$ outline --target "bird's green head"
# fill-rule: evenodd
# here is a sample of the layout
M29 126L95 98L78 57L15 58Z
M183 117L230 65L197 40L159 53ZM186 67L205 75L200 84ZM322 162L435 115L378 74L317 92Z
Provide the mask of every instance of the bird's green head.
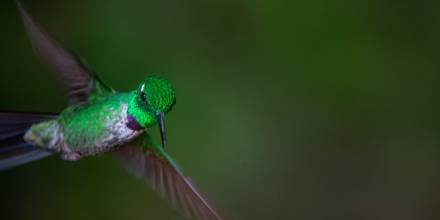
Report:
M129 104L128 108L128 112L129 116L133 117L140 126L144 128L153 126L154 125L161 120L163 121L164 114L168 113L174 105L176 100L175 96L175 92L170 82L167 80L157 76L151 76L146 78L138 88L138 89L133 92L134 94Z

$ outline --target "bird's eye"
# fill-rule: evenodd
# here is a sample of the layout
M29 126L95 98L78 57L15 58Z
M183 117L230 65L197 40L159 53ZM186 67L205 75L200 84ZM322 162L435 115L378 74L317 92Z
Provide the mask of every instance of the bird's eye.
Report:
M145 84L144 83L141 87L140 92L140 96L142 101L145 102L146 102L146 97L144 89L145 88Z
M146 102L146 96L144 92L142 92L141 95L141 100L144 102Z

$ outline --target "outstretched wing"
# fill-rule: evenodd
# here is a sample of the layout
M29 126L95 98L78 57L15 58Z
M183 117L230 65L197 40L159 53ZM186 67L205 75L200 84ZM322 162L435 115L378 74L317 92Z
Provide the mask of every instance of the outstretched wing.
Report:
M72 53L67 50L58 42L43 30L24 9L21 4L17 0L18 9L31 43L35 50L57 75L64 85L68 95L69 104L83 104L89 100L97 97L106 96L114 92L113 90L102 82L97 75L92 72Z
M137 140L134 144L123 147L115 153L127 170L145 181L165 199L169 200L173 206L183 211L186 216L194 219L205 220L218 220L222 219L190 182L181 172L168 154L159 147L153 146L150 139L146 133L145 136Z
M24 134L33 124L56 118L56 114L45 114L9 112L0 112L0 171L1 171L46 157L54 153L53 151L37 147L25 142L23 138Z

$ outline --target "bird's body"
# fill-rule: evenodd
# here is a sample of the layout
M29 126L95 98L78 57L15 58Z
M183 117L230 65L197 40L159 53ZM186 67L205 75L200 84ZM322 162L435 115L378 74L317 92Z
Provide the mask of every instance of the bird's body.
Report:
M127 112L129 102L134 96L132 91L127 93L116 93L112 94L107 97L101 97L85 104L72 106L61 112L59 116L54 119L33 125L26 133L25 140L39 147L46 148L60 152L63 159L70 160L75 160L79 159L83 156L90 156L114 150L133 140L143 133L144 129L140 129L130 128L130 123L136 123L129 120L130 118Z
M146 182L164 198L170 201L173 206L184 212L187 216L202 220L207 219L217 220L222 219L198 192L182 173L174 161L166 152L166 137L164 120L165 114L171 110L175 103L175 91L169 82L161 77L153 76L147 77L138 88L128 92L118 92L105 84L95 73L91 71L73 54L54 39L41 28L17 2L18 8L25 27L34 48L41 57L49 64L63 84L68 96L69 106L63 111L58 114L44 114L0 112L0 170L4 170L55 154L60 154L61 159L72 161L76 161L86 156L92 156L113 151L113 155L119 160L126 169ZM162 145L155 144L146 130L157 124L159 126Z

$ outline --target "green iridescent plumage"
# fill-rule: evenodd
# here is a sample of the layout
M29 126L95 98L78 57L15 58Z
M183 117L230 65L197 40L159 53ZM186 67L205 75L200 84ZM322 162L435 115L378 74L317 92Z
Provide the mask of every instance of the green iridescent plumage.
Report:
M129 104L128 113L134 117L142 127L150 127L156 124L156 113L161 112L168 113L171 109L175 103L175 92L171 84L166 80L162 78L156 76L152 76L147 78L135 92L135 96L131 99Z
M118 93L110 96L104 99L97 99L96 101L83 105L70 107L59 115L60 116L58 120L63 129L67 143L71 146L75 146L79 148L89 147L94 144L95 144L98 139L102 138L108 128L115 125L119 115L124 109L124 105L127 106L129 102L134 96L134 92L128 93Z

